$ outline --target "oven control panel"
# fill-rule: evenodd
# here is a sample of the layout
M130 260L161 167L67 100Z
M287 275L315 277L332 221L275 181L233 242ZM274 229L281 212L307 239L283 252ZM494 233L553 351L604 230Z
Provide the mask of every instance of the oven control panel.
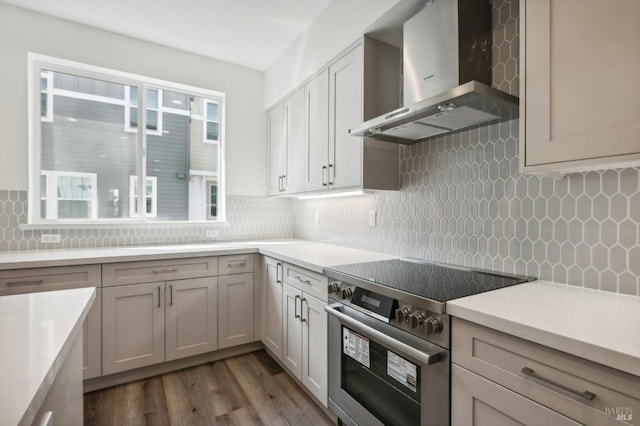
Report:
M444 327L441 315L434 314L423 310L417 310L408 305L404 305L395 310L395 319L399 324L412 329L422 329L426 335L433 335L441 333Z

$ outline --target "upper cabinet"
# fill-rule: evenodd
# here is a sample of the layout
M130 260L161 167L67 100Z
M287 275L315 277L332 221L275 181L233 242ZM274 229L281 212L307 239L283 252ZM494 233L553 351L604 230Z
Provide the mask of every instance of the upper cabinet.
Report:
M350 189L399 189L399 145L366 139L349 135L349 130L368 119L397 108L400 102L400 72L401 56L398 48L368 37L364 37L353 46L329 64L304 85L268 112L269 130L269 195L277 195L307 192L324 192ZM298 138L294 137L301 128L302 145L297 146ZM297 147L303 146L301 150L292 150L291 141L295 141ZM285 162L278 152L287 152ZM292 108L287 119L287 104ZM302 177L302 186L298 181L298 172Z
M521 145L521 164L523 173L557 175L570 172L640 165L640 43L640 24L640 3L636 0L597 1L565 0L521 0Z
M268 195L278 195L301 192L304 185L303 177L304 169L304 118L304 106L305 96L304 89L300 88L283 101L267 112L268 138L268 186L267 191Z

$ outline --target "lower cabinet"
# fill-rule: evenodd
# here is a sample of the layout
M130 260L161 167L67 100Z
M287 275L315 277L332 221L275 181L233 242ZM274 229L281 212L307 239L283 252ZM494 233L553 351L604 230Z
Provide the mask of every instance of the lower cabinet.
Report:
M264 279L263 286L261 311L262 315L261 326L261 339L264 344L277 359L282 360L283 352L283 283L282 279L283 267L283 262L278 260L267 257L262 257L262 266Z
M452 426L491 426L542 425L566 426L580 424L560 414L457 365L452 364L452 395L451 422Z
M490 425L494 426L518 424L537 425L576 425L603 426L640 425L640 417L623 415L640 411L640 377L473 323L453 317L452 326L452 408L451 413L452 425Z
M327 315L324 309L326 303L284 282L283 293L283 363L323 405L327 405Z
M142 367L165 361L165 282L128 285L103 288L103 371L105 375Z
M218 349L218 277L208 277L166 282L165 288L167 304L166 309L166 361L177 359L208 352Z
M218 348L221 349L252 342L254 341L254 273L246 273L244 274L239 274L220 276L218 279L218 317L219 319Z

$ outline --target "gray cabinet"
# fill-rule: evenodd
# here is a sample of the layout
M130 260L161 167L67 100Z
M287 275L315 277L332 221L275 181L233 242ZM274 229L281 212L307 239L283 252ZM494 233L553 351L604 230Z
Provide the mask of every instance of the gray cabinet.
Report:
M473 418L477 400L503 413L508 413L506 401L526 400L522 405L527 405L526 401L546 407L556 414L580 424L596 426L629 424L640 425L640 419L636 417L627 421L616 418L615 407L628 407L634 412L640 409L640 377L617 370L463 320L454 317L452 332L452 361L455 368L452 372L452 405L458 409L452 410L452 425L467 425L467 419ZM559 421L525 421L526 424L564 424ZM490 399L491 394L498 391L507 399Z
M254 341L254 273L245 273L222 276L218 277L218 316L219 320L218 345L220 349L226 348Z
M277 359L282 360L283 352L283 283L282 279L283 269L283 262L278 260L267 257L262 257L262 263L264 282L262 283L263 289L262 295L261 324L261 339L264 344Z
M281 195L302 192L304 184L304 89L300 88L283 101L274 107L267 113L268 135L268 186L267 191L268 195Z
M640 102L640 86L637 79L640 72L640 27L637 22L640 15L640 3L634 0L612 1L548 0L521 0L521 89L520 150L521 166L524 173L543 174L559 174L585 170L636 166L640 164Z
M103 374L110 374L163 362L165 358L165 287L163 282L156 282L103 288Z
M200 354L213 351L218 349L218 277L207 277L165 282L166 315L166 361Z

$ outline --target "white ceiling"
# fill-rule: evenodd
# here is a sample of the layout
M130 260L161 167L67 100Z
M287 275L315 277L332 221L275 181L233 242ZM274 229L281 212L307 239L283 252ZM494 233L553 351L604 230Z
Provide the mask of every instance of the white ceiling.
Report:
M2 2L163 45L182 50L264 71L305 31L310 24L332 0L54 0L0 0Z

